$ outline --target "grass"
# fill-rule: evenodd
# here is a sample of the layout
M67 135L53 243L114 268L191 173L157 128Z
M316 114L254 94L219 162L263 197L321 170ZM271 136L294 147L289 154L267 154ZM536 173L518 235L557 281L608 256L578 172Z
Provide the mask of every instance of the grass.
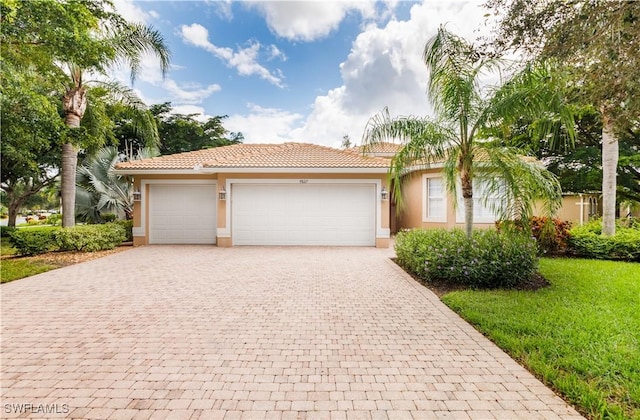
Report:
M541 259L540 272L552 283L550 287L536 291L492 291L468 290L451 292L442 297L443 301L546 383L561 394L584 414L593 419L640 419L640 264L619 262L573 259Z
M30 258L31 259L3 259L1 263L0 282L5 283L22 278L34 275L57 268L58 266L34 259Z
M9 241L9 238L5 237L1 238L0 239L0 256L6 256L15 255L16 251L16 249L12 247L12 246Z

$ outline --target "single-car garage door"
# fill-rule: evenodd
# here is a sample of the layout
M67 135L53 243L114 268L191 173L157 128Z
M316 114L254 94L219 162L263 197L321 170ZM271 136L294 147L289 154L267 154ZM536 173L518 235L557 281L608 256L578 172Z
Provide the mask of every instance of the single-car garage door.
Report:
M232 221L232 240L234 245L325 245L348 246L375 246L376 208L375 184L233 184L231 193Z
M154 244L214 244L216 240L216 188L214 184L198 185L181 184L163 185L155 185L151 184L149 195L149 243Z

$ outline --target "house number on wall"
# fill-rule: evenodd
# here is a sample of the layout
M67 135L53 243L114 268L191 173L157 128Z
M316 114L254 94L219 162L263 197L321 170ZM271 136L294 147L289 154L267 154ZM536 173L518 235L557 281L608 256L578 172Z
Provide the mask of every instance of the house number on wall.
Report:
M309 180L307 179L301 179L300 178L299 183L303 184L307 184Z

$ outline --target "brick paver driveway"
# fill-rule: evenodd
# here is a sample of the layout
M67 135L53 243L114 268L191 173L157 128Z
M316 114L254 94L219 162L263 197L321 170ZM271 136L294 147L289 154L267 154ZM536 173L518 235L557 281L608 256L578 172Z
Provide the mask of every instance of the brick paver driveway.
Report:
M433 294L414 282L388 259L392 251L361 248L221 248L201 246L147 246L2 285L2 416L105 418L418 418L577 418L578 414L500 350L444 306Z

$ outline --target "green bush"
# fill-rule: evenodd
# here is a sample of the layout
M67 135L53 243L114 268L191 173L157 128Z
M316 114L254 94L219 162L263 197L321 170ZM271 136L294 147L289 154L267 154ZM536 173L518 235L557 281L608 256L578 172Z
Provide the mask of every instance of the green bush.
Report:
M640 261L640 227L636 225L630 225L633 227L624 227L620 224L617 224L615 236L601 236L602 226L601 220L596 220L584 225L573 228L570 232L569 244L573 254L583 257L597 259L615 260L636 261Z
M133 241L133 232L132 234L133 226L133 220L118 220L113 223L116 223L124 228L126 232L126 236L125 241L129 242Z
M27 228L23 229L15 229L10 235L10 241L18 255L35 255L57 250L58 248L55 238L55 235L58 229L46 228Z
M101 219L106 223L108 223L115 222L118 218L116 214L112 213L105 213L100 215Z
M62 219L62 215L58 213L56 213L48 216L46 222L48 224L56 226L61 225Z
M437 281L486 288L507 288L516 286L530 279L537 269L538 258L536 242L532 237L512 229L504 229L500 232L493 230L475 230L469 240L461 230L430 229L399 232L396 237L395 248L399 264L417 276L427 281Z
M499 230L506 228L510 228L529 233L536 239L540 255L560 255L565 253L568 245L569 231L571 226L571 222L545 217L540 217L534 216L526 221L500 221L496 222L496 228Z
M10 237L12 232L13 232L17 229L15 227L5 226L0 226L0 237Z
M89 252L112 249L121 244L126 239L126 232L125 228L115 223L106 223L108 224L88 225L82 225L58 230L54 236L60 250L67 250Z

